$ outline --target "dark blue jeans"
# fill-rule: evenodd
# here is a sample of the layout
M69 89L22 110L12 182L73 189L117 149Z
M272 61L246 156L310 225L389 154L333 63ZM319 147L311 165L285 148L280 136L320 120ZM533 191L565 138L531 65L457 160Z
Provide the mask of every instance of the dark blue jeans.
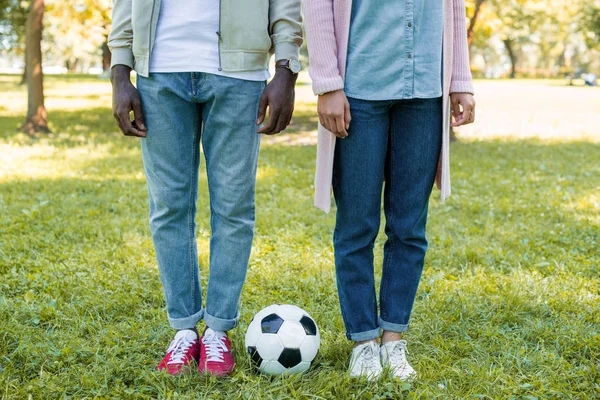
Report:
M333 188L337 207L337 216L334 237L335 260L339 298L348 339L358 341L379 338L380 329L397 332L406 332L424 263L427 248L426 225L429 198L433 187L442 140L442 97L433 99L419 99L388 101L369 101L349 98L352 118L348 138L337 140L334 164ZM383 197L387 240L384 247L384 256L380 294L380 317L378 312L374 278L373 247L380 227L382 191L385 181L385 188Z

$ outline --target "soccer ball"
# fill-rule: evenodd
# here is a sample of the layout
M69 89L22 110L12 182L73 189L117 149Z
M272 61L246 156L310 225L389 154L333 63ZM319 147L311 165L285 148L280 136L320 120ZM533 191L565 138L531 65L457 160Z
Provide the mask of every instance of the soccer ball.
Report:
M245 343L253 365L262 372L271 375L302 373L308 369L318 352L320 345L320 337L318 328L314 320L301 308L291 305L271 305L258 312L253 318L247 330Z

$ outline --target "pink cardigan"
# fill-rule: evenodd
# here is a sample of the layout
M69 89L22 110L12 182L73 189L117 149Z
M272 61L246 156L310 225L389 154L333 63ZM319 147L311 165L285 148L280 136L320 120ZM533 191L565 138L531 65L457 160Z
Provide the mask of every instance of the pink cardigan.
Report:
M310 61L309 71L313 84L314 94L321 94L344 88L344 78L352 4L352 0L304 0L305 27ZM450 119L450 109L449 94L456 92L474 93L468 55L465 7L464 0L440 0L444 2L443 73L443 113L444 128L442 146L436 179L436 183L441 192L442 202L450 195L449 129ZM332 175L336 136L319 125L316 174L315 181L315 205L326 212L330 212Z

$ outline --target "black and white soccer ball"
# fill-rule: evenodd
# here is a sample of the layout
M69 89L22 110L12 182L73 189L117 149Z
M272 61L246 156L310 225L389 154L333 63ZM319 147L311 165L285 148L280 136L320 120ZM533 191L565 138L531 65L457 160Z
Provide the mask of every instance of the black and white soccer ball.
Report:
M272 375L301 373L308 370L320 347L320 336L318 328L314 320L301 308L291 305L271 305L258 312L253 318L246 332L245 343L253 364L261 372Z

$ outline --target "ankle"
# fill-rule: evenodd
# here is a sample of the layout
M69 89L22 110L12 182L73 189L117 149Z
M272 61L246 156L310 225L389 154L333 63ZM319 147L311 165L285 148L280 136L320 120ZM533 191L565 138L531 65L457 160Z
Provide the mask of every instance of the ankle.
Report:
M199 336L198 332L197 327L192 327L192 328L176 329L176 332L179 332L185 330L190 330L194 332Z
M398 341L402 339L404 334L400 332L384 331L381 339L381 343L384 344L391 342Z
M375 338L375 339L366 340L360 341L355 341L353 347L355 348L361 345L371 342L377 343L378 341L379 340Z
M203 332L203 335L206 335L207 330L209 330L209 329L215 334L218 336L221 336L228 337L228 332L226 331L218 331L211 328L207 326L206 326Z

